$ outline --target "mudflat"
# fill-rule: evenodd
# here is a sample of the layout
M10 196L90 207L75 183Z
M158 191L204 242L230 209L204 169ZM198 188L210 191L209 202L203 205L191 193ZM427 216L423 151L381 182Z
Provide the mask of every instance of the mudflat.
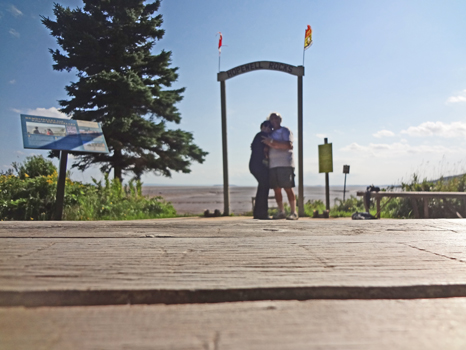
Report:
M157 196L161 196L166 200L172 203L178 214L193 214L197 215L202 213L207 209L212 212L216 209L223 211L223 186L143 186L142 190L143 194L152 197ZM252 212L252 208L251 197L256 196L256 187L252 186L230 186L230 212L238 215L250 212ZM321 186L304 186L304 198L305 202L309 200L322 200L325 204L325 187ZM331 186L329 195L332 207L336 200L343 198L344 186ZM365 186L347 186L345 196L346 199L351 196L355 196L358 191L366 190ZM270 200L268 204L272 207L276 206L275 200ZM272 189L268 195L273 196Z

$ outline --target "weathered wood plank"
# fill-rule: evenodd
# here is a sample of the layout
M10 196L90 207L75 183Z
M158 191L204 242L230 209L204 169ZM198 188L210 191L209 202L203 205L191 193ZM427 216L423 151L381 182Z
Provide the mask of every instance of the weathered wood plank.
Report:
M2 350L16 350L45 349L49 350L126 349L196 349L203 350L254 349L258 350L309 349L358 349L461 350L466 347L466 298L453 298L449 299L410 300L343 300L285 301L281 302L271 301L215 304L120 306L41 308L0 308L0 341Z
M17 224L21 233L10 227L0 240L0 291L13 291L149 289L206 289L347 286L399 286L453 284L466 284L466 226L463 220L420 220L416 221L382 220L373 222L302 220L295 222L284 221L265 223L249 219L238 220L202 221L191 220L158 222L142 222L125 225L116 222L86 227L85 233L79 224L61 226L63 236L50 232L48 228L38 230L39 226Z
M196 217L194 218L186 218L126 221L94 221L78 222L74 221L48 222L29 221L15 222L0 222L0 238L68 238L81 239L92 238L208 238L245 237L306 236L312 235L319 236L330 236L353 235L395 232L414 234L421 232L441 232L445 233L460 232L466 232L466 221L457 219L407 220L353 221L349 218L325 219L301 218L297 221L275 220L263 221L245 217L225 217L203 218Z
M466 199L466 192L440 192L418 191L406 192L370 192L371 198L392 197L410 197L419 199L422 198L451 198ZM358 191L356 196L362 196L367 192L363 191Z

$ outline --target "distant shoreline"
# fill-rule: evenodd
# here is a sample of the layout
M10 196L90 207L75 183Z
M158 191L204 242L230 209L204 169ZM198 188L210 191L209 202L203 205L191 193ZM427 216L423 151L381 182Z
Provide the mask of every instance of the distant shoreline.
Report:
M160 196L172 203L178 214L192 214L197 215L203 213L204 209L212 211L216 209L223 211L224 206L223 201L223 186L207 185L142 185L142 194L151 197ZM230 186L229 190L230 196L230 211L235 214L243 214L252 211L252 198L256 193L256 186ZM325 202L325 186L304 186L304 199L306 203L309 200L320 200ZM330 186L330 203L332 207L337 200L343 199L343 186ZM346 188L345 198L350 198L350 196L356 196L356 192L366 190L367 186L348 185ZM271 200L269 205L274 206L274 201ZM269 191L269 196L273 196L273 191Z
M193 184L195 185L183 184L149 184L143 183L142 187L223 187L223 184L205 185L201 185ZM254 185L240 185L230 184L229 187L257 187ZM370 185L347 185L346 188L352 187L356 187L360 188L362 187L366 188ZM306 185L303 187L325 187L325 185ZM394 186L397 186L395 185L377 185L378 187L383 188ZM339 186L333 185L328 186L331 188L338 187L342 187L344 186L338 185ZM296 188L297 190L297 185Z

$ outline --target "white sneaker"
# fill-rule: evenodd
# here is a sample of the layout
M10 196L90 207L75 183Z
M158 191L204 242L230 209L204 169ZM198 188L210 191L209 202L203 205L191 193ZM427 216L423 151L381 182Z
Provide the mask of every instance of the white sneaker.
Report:
M284 219L286 218L286 214L284 212L280 212L280 211L276 213L273 217L273 219Z
M285 219L290 220L298 220L298 218L299 218L297 213L292 213Z

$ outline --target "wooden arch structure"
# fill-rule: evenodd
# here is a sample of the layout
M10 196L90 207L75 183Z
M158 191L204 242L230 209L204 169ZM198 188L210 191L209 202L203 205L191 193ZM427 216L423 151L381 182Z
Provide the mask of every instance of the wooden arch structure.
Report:
M295 66L279 62L265 61L259 61L241 65L226 71L222 71L218 73L217 78L221 85L221 107L222 129L223 172L224 202L224 211L223 215L227 216L230 215L230 199L229 188L228 165L227 134L226 92L225 85L225 81L236 76L258 70L271 70L285 73L297 76L298 116L298 198L299 216L304 216L303 172L303 86L304 66Z

